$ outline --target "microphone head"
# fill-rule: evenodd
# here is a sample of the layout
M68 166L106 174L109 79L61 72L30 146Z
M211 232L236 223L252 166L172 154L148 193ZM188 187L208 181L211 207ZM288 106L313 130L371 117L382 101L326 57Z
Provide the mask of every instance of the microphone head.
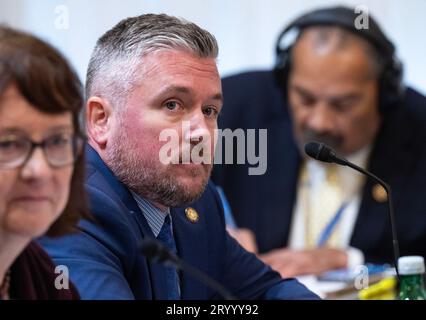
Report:
M147 258L156 262L164 262L170 259L170 253L166 247L161 243L158 241L154 239L146 239L144 240L143 240L140 246L140 250L142 254L144 254Z
M305 153L309 156L317 160L324 162L332 163L335 162L335 157L336 155L334 151L329 147L322 143L316 142L310 142L305 145Z

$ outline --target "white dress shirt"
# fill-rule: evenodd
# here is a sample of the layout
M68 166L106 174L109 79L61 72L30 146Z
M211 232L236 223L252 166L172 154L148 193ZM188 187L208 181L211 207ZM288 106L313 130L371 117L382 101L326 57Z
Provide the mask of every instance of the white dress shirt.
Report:
M344 187L342 200L348 204L343 211L338 225L341 241L338 248L346 251L348 255L348 263L347 267L351 268L364 263L364 254L358 249L350 247L350 240L353 232L361 201L362 191L362 187L365 181L365 177L361 174L347 167L337 165L337 171ZM303 211L304 207L302 201L306 201L302 196L302 188L310 188L305 190L308 194L316 192L315 187L320 185L319 180L325 178L325 168L323 163L309 158L306 163L306 172L309 183L304 185L299 183L298 187L293 219L290 231L289 248L296 249L305 249L305 215ZM361 167L366 167L371 148L366 147L346 158L347 160Z

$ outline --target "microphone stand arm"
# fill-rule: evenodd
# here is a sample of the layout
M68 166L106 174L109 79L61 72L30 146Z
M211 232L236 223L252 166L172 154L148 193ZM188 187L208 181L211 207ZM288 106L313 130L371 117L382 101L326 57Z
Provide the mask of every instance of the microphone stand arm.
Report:
M194 277L202 283L207 285L209 287L214 290L218 293L226 300L236 300L238 299L222 287L218 282L211 278L206 276L204 273L191 265L180 259L176 259L173 255L166 263L172 266L185 272L190 276Z
M399 246L397 237L396 224L394 212L393 198L391 192L391 187L377 176L354 164L346 160L341 158L335 157L335 162L348 166L359 172L364 174L376 181L384 188L387 194L388 198L388 207L390 220L393 242L394 261L396 273L399 280L398 264L399 252Z

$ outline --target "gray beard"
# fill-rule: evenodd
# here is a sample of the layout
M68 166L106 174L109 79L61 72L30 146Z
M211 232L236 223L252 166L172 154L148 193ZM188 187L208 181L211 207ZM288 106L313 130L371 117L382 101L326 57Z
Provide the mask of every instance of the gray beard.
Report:
M200 198L203 193L208 182L211 170L211 166L209 166L209 173L202 181L200 187L195 190L190 190L160 166L160 160L145 159L131 152L132 148L127 148L124 146L123 139L116 139L122 143L115 143L113 147L106 154L108 165L119 180L130 189L147 200L169 207L180 207L191 203ZM198 174L197 170L193 170L189 173L195 178Z

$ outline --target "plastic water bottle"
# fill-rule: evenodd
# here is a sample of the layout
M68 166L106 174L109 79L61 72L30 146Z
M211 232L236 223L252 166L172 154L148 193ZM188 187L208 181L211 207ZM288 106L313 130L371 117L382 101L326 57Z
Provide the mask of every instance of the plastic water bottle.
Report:
M425 268L424 259L422 256L406 256L398 259L398 268L400 276L400 283L399 300L426 300L426 293L424 285L424 281L423 277L425 272Z

